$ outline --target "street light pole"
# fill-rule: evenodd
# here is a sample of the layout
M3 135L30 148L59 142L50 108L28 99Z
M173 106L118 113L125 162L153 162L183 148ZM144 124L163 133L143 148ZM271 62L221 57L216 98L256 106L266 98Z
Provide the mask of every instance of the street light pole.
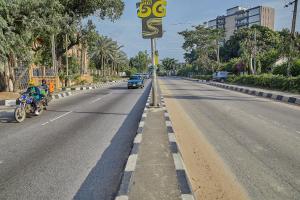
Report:
M155 60L156 44L156 39L152 38L154 39L151 39L151 46L152 62L152 69L153 67L152 74L152 106L158 106L157 99L157 85L156 66Z

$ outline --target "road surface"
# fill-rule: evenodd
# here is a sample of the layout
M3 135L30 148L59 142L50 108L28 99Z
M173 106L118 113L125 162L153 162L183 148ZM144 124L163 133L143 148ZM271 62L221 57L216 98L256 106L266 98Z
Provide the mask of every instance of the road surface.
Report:
M195 126L204 136L219 156L248 194L250 199L257 200L300 200L300 107L286 104L218 88L195 82L176 78L162 78L160 81L167 103L170 102L169 108L173 109L170 103L177 102L180 106L185 114L189 117ZM188 169L190 165L195 159L186 164ZM185 132L185 137L192 133ZM206 165L206 170L213 166ZM178 125L181 121L174 121ZM181 115L182 113L177 113L177 117ZM202 148L200 145L194 148ZM183 128L183 130L188 130L188 128ZM193 141L187 146L191 146ZM199 188L200 192L204 188Z
M22 124L17 124L11 121L9 116L2 114L0 116L0 200L12 199L48 200L88 199L102 199L109 200L113 198L117 192L123 169L128 157L147 98L150 88L149 82L144 89L127 90L125 83L119 87L89 91L70 97L55 101L48 107L48 111L41 116L28 119Z

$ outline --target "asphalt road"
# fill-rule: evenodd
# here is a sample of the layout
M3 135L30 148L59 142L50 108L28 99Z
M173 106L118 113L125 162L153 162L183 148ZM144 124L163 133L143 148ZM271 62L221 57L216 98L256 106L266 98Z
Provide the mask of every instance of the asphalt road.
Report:
M254 200L300 200L300 194L300 107L286 104L214 87L199 83L175 78L163 78L162 82L172 94L166 97L177 100L190 117L205 136L211 145L215 148L219 155L248 193L250 198Z
M146 85L145 89L127 90L125 83L119 87L89 91L52 102L47 111L41 116L28 119L22 124L14 123L11 119L11 114L4 111L0 111L0 200L13 199L43 200L96 199L111 200L117 192L123 169L128 157L144 107L146 103L150 88L150 83Z

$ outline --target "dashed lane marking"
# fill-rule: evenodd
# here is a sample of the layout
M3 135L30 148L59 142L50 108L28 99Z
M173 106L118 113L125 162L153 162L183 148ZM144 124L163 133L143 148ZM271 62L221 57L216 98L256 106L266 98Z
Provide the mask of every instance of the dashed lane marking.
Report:
M50 122L56 121L57 120L70 114L71 113L73 112L71 111L69 112L68 112L62 115L50 120Z
M44 126L50 123L48 122L46 122L41 125Z
M111 94L111 93L108 94L94 100L89 104L91 104L95 103L101 100L105 97Z

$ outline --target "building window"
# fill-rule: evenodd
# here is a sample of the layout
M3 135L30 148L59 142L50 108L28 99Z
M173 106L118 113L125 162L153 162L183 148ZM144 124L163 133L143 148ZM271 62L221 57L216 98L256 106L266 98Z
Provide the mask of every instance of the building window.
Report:
M256 9L251 9L247 12L249 12L249 16L258 15L260 14L260 8L254 8Z
M259 22L260 20L260 16L258 15L254 15L256 16L249 17L249 23Z
M250 27L254 25L261 25L261 23L259 22L253 22L255 23L250 23L249 25Z

